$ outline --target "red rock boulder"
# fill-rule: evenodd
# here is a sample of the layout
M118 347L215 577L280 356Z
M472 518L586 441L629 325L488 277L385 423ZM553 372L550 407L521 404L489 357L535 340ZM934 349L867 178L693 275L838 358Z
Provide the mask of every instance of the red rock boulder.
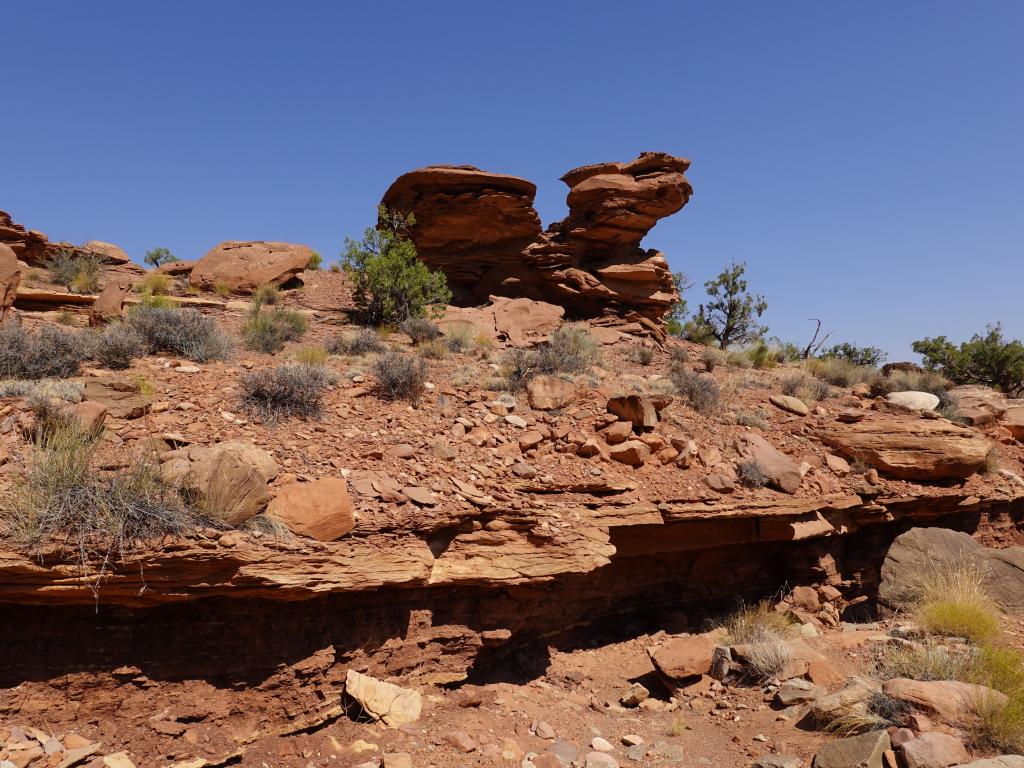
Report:
M263 284L283 285L307 268L314 252L307 246L280 242L258 241L224 241L211 250L196 263L191 270L190 283L208 290L224 285L231 293L248 294Z

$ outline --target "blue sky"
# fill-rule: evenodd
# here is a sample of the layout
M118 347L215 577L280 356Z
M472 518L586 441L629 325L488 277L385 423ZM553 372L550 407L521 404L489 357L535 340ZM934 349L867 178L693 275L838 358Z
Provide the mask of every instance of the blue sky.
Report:
M56 239L118 242L136 259L156 245L193 259L224 239L273 239L308 243L329 258L373 220L375 204L393 179L406 170L434 163L467 163L528 178L538 184L537 208L546 224L565 215L565 188L557 178L571 167L659 150L690 157L694 197L684 211L658 224L645 241L698 282L689 304L701 301L700 285L732 260L747 261L751 286L769 299L767 322L780 337L804 342L818 316L837 339L882 346L897 360L910 356L910 341L930 334L963 338L999 319L1015 337L1023 337L1024 178L1024 4L1016 0L834 3L532 2L339 3L234 1L157 3L24 0L4 4L4 115L0 122L0 208Z

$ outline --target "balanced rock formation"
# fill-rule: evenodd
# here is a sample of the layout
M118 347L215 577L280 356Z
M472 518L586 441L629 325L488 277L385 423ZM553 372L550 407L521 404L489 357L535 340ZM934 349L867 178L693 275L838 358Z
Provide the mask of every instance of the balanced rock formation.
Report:
M564 306L571 318L605 318L611 323L633 323L635 328L660 335L662 318L678 298L666 258L658 251L641 249L640 242L657 221L682 209L693 191L684 175L690 161L662 153L644 153L630 163L604 163L573 169L561 178L571 188L568 195L569 217L543 231L533 204L536 185L518 177L490 173L471 166L431 166L402 175L386 192L381 202L390 210L414 214L416 222L410 234L423 261L433 268L444 271L459 305L483 304L491 295L531 298Z
M223 286L233 293L250 293L263 284L283 285L307 268L314 253L308 246L281 242L257 241L225 241L213 248L192 267L190 280L192 284L208 290Z

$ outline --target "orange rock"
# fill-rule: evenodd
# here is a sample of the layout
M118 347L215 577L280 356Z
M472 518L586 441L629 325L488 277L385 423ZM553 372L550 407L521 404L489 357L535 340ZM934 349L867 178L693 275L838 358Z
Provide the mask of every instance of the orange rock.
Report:
M347 483L343 478L326 477L307 483L294 483L281 487L267 508L267 513L285 523L294 533L323 541L335 541L351 531L355 524L354 510L347 488Z
M313 252L308 246L281 242L255 241L224 241L211 250L196 263L191 272L189 283L211 291L219 284L226 286L233 293L251 293L258 287L265 284L282 285L308 267Z

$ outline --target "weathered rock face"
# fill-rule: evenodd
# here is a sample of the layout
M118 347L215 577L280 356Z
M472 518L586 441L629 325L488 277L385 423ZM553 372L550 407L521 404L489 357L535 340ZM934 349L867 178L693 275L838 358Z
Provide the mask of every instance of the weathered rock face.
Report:
M923 419L906 416L886 415L851 424L837 423L819 433L820 439L849 458L859 458L883 473L896 478L914 480L962 479L974 474L984 463L991 444L972 430L961 427L942 419Z
M21 279L21 267L13 250L8 246L0 243L0 320L2 320L13 305Z
M44 263L47 257L48 240L42 233L32 230L14 222L8 213L0 210L0 242L11 248L18 259L30 265L40 265Z
M667 262L660 252L640 249L640 242L657 221L682 209L693 190L684 175L690 161L662 153L644 153L630 163L605 163L577 168L561 178L569 187L569 217L543 231L532 202L537 189L529 180L486 172L471 166L432 166L402 175L386 192L381 202L390 209L414 214L417 222L411 234L421 258L431 267L445 272L459 304L481 304L491 295L532 298L565 306L570 317L611 319L636 323L639 329L657 332L664 314L678 298Z
M221 243L196 262L191 271L190 283L210 291L220 284L235 293L250 293L263 284L283 285L307 267L313 252L308 246L288 243L261 241L226 241Z
M133 283L131 279L123 277L119 279L110 280L105 286L90 309L90 325L95 327L105 324L122 316L124 301L131 291Z

